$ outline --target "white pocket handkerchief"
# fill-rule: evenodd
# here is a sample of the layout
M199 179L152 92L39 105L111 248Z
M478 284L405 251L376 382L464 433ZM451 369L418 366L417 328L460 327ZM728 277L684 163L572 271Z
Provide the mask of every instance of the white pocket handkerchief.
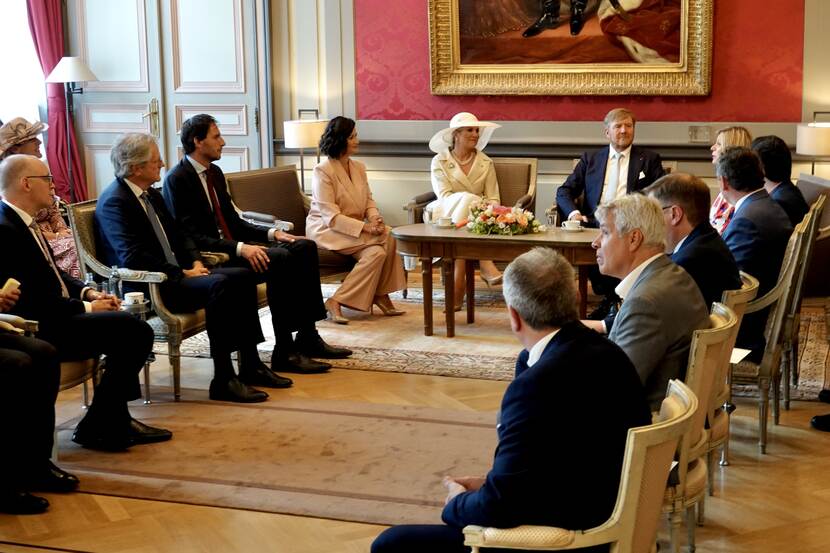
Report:
M641 179L645 178L645 175L643 171L640 171L639 176L638 178Z

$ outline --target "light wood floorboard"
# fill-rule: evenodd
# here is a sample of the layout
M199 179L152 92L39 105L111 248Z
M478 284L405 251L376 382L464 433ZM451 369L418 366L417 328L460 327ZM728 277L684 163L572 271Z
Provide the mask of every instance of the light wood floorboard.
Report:
M53 506L46 515L21 517L0 515L0 552L13 552L54 550L115 553L198 552L282 553L365 552L382 527L321 519L77 493L66 495L47 495ZM770 429L769 455L761 456L757 450L755 407L751 400L740 400L734 417L731 466L716 469L717 495L706 502L706 524L696 530L699 553L739 553L826 552L830 538L830 435L809 430L810 416L830 411L830 405L811 402L795 402L791 411L782 413L781 425ZM335 370L329 375L294 376L294 388L272 392L272 402L284 397L350 400L387 404L420 405L463 410L496 410L507 383L501 382L362 371ZM185 359L183 385L206 385L211 373L209 360ZM81 415L79 388L61 394L58 405L59 422ZM153 367L154 382L167 384L167 360L161 355Z

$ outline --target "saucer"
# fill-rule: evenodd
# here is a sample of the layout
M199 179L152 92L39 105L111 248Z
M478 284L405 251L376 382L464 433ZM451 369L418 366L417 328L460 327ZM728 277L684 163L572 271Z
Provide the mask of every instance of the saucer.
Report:
M584 228L582 227L574 228L560 227L561 229L562 230L566 232L580 232L584 230Z
M447 229L451 229L455 228L455 224L451 223L447 225L435 224L436 228Z

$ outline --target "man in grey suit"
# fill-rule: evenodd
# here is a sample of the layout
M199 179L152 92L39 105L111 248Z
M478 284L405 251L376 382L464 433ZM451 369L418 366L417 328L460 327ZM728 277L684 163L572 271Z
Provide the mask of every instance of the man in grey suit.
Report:
M646 396L653 410L658 409L670 379L684 379L692 335L694 331L708 326L708 310L700 290L692 277L665 254L666 229L660 203L639 193L621 197L598 207L596 213L600 226L600 236L593 241L600 273L622 279L615 291L624 300L608 337L623 349L635 367L646 390Z

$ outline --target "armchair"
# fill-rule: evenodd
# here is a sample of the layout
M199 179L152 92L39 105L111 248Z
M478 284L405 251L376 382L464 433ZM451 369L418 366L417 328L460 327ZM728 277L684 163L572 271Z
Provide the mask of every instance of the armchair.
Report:
M680 381L672 380L655 422L651 425L630 429L627 438L617 500L610 518L599 526L584 531L542 526L521 526L510 529L487 528L471 525L464 528L465 544L472 547L472 553L478 553L482 547L513 549L563 550L613 543L612 550L618 553L645 553L654 550L661 502L670 468L680 438L687 430L698 407L698 399L692 391Z
M523 209L533 209L536 197L537 163L537 158L493 158L497 178L499 186L499 192L502 205L509 206L517 206ZM423 211L428 204L436 199L435 193L430 191L415 196L410 202L403 206L404 210L408 212L407 218L408 224L423 223Z
M182 340L205 330L205 313L204 309L188 313L173 313L165 305L161 295L159 285L167 279L165 273L135 270L119 267L118 271L122 281L126 282L143 283L148 285L153 313L148 314L147 321L153 329L156 341L168 343L168 353L172 376L175 401L179 401L181 393L180 386L181 357L180 348ZM109 277L111 269L98 260L94 228L94 215L97 199L70 205L68 211L71 226L74 233L82 274L90 271L105 279ZM228 256L220 253L203 252L202 256L209 263L215 264L229 260ZM149 365L145 365L144 373L145 403L150 401Z

